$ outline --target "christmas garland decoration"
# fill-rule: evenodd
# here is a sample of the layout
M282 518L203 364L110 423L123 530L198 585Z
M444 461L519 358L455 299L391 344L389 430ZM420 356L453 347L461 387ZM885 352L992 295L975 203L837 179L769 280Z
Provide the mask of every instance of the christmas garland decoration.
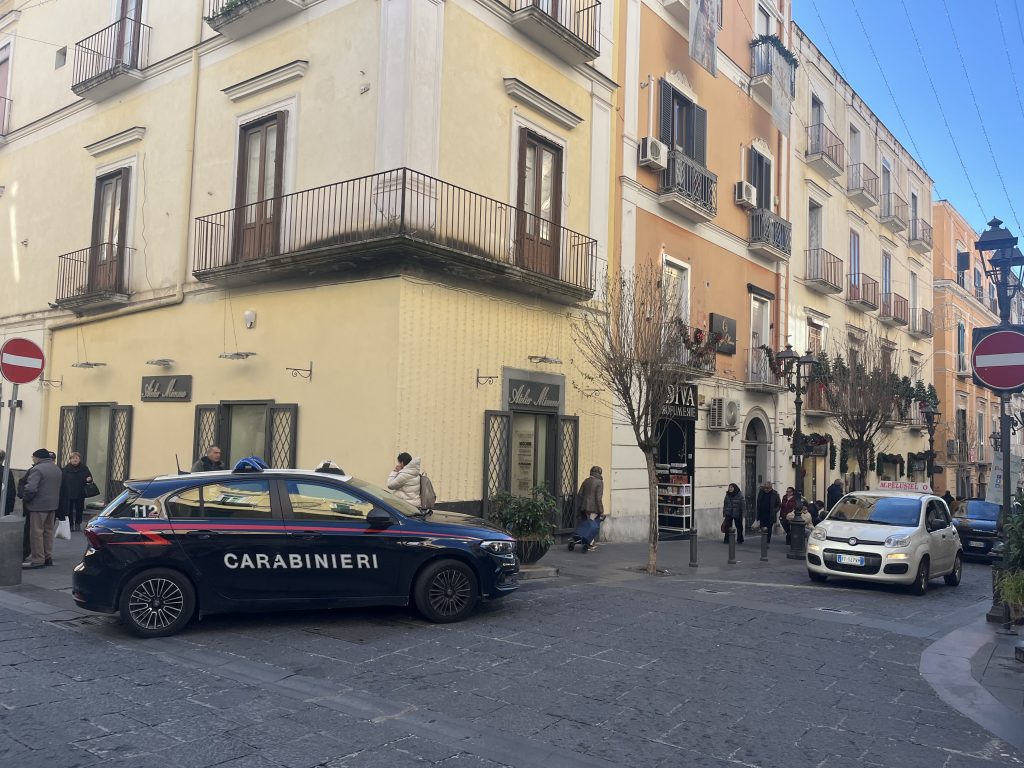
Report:
M927 469L928 451L916 452L908 452L906 456L908 473L916 471L926 471ZM924 462L924 469L913 470L912 466L914 462Z
M779 36L775 34L768 34L755 37L750 43L750 47L754 48L763 43L767 43L778 51L782 58L795 69L799 66L799 62L797 58L785 45Z
M880 478L884 474L884 464L896 464L898 468L898 473L897 477L901 478L905 476L905 469L904 456L901 454L892 454L880 453L877 455L876 472Z
M699 359L707 359L716 353L718 346L725 336L718 332L708 332L699 327L690 328L688 332L684 325L681 331L681 340L683 345L691 354Z
M841 473L846 474L849 470L849 454L851 449L856 449L858 446L855 441L843 437L840 444L839 465L839 469ZM873 441L868 441L867 445L868 453L868 462L867 467L861 468L861 472L867 474L871 467L876 466L876 460L875 447ZM902 464L902 456L898 459Z
M829 452L829 466L830 470L836 470L837 450L834 441L830 441Z

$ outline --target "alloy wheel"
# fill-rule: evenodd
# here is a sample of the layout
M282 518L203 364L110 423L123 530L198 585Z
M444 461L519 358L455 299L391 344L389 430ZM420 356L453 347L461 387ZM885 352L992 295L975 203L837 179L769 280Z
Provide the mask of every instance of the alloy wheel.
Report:
M133 621L141 627L151 630L160 630L168 627L178 619L184 607L184 596L179 586L169 579L155 578L141 582L133 591L128 602L128 609Z
M464 610L470 599L472 588L469 578L459 570L453 569L446 569L437 573L430 585L428 596L430 606L442 616L452 616Z

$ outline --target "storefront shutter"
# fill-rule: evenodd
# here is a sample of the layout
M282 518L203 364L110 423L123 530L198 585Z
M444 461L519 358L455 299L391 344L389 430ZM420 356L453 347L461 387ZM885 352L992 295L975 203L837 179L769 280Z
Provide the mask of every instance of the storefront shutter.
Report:
M111 407L108 443L108 453L107 462L108 472L106 494L105 499L110 500L120 493L124 488L124 482L129 479L130 465L132 413L132 405L117 405Z
M484 479L481 514L486 515L489 501L496 495L510 490L511 465L511 416L510 412L492 411L485 411L483 470Z
M558 421L556 456L555 496L559 504L561 519L555 522L556 526L563 530L576 528L575 496L578 484L578 451L579 421L577 416L561 416Z
M57 465L63 467L68 463L70 453L78 449L77 443L81 418L79 406L62 406L60 410L59 428L57 454Z
M297 404L275 404L268 406L267 433L267 445L264 458L271 468L294 468L296 460L297 432Z
M210 404L206 405L197 405L195 409L195 420L193 454L189 467L203 455L211 445L220 445L223 420L222 407L218 404Z

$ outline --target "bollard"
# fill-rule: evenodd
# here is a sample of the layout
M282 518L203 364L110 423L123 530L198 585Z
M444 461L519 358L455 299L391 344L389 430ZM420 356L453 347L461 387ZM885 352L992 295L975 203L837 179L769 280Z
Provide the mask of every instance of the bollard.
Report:
M762 527L760 534L760 561L764 562L768 561L767 551L768 553L768 530Z
M0 586L15 586L21 584L22 578L21 564L23 559L23 542L25 519L20 516L11 515L0 517Z
M690 553L689 567L694 568L698 568L697 557L697 532L695 528L690 529L689 542L689 555Z
M791 523L791 531L790 538L791 546L789 551L786 556L788 559L803 560L806 558L806 530L803 515L798 513Z
M728 564L736 564L736 532L734 528L730 528L728 535Z

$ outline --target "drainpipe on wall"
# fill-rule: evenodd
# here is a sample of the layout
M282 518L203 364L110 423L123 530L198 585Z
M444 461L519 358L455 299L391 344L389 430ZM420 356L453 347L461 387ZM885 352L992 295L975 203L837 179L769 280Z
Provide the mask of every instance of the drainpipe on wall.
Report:
M197 10L194 38L195 42L192 48L191 66L192 91L189 107L188 124L190 128L185 149L189 171L183 197L183 245L180 257L176 289L171 296L137 304L133 306L87 318L77 318L45 324L45 355L47 360L52 359L53 339L54 333L61 330L116 318L141 312L181 304L184 299L184 290L188 275L189 253L189 239L194 180L194 152L196 140L200 65L199 49L202 42L202 32L204 17L204 0L196 0ZM45 437L49 431L49 410L50 388L46 387L43 393L41 434Z

